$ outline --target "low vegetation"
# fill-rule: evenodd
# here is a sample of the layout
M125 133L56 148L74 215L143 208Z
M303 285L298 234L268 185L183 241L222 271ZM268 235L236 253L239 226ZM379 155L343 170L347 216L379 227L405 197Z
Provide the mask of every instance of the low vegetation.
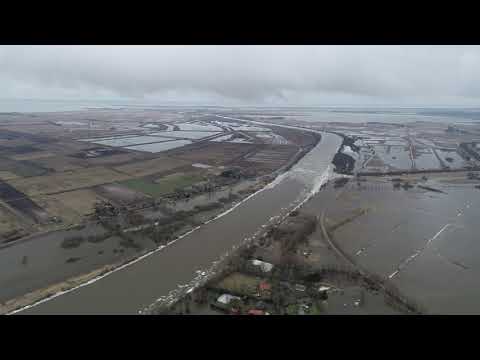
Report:
M141 192L154 197L165 195L187 187L203 180L202 176L198 174L173 174L154 181L146 179L132 179L119 183L133 190Z
M79 247L86 239L84 237L80 236L71 236L73 237L68 237L63 240L61 244L61 247L65 249L70 249Z

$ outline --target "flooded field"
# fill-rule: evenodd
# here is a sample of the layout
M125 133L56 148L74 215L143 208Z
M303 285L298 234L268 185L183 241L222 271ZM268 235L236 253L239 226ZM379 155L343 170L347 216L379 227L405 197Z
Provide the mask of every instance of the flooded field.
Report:
M272 144L281 145L288 145L289 143L286 139L281 136L277 134L272 133L268 134L259 132L254 134L255 136L267 141Z
M440 169L441 165L434 153L432 149L427 149L419 150L417 146L417 155L414 160L415 162L415 167L418 169Z
M350 123L361 124L368 122L402 124L421 120L427 122L440 122L463 123L471 124L471 122L479 119L478 109L443 109L441 108L428 110L420 108L390 108L346 107L298 108L286 109L271 107L273 108L260 108L252 110L245 109L242 115L256 117L259 121L263 118L274 117L280 115L287 121L295 120L313 123L317 122L321 123L326 122ZM266 115L267 111L271 113L269 116Z
M438 150L435 150L441 160L445 165L451 168L462 168L469 164L455 151L451 151L436 149Z
M184 138L189 139L196 140L220 134L220 132L206 131L173 131L168 133L164 132L160 132L152 133L152 135L157 135L161 136L162 135L167 136L173 138Z
M226 142L230 141L233 136L234 138L234 135L232 134L228 134L223 136L217 137L209 141L218 142Z
M390 181L372 179L367 182L350 182L345 188L324 190L305 206L305 210L317 214L324 209L328 221L333 224L349 219L334 231L332 236L338 245L352 257L362 267L389 280L407 295L415 299L431 313L457 314L464 313L480 313L480 292L475 284L477 280L480 255L480 248L476 239L475 221L480 203L480 191L471 184L440 185L433 177L427 184L435 189L443 189L444 193L426 191L416 187L408 190L401 189L395 190ZM365 209L363 215L356 217L351 215L360 209Z
M127 149L139 151L143 151L155 153L173 149L187 145L191 144L193 142L189 140L175 140L173 141L172 141L157 143L141 145L131 146L126 147Z
M48 220L49 215L43 209L25 195L8 184L4 182L0 181L0 198L4 201L10 206L14 209L25 215L29 218L35 221L39 222Z
M219 127L208 124L200 123L202 124L196 123L182 123L184 124L179 124L177 125L179 129L179 130L186 131L212 131L216 132L221 131L223 130Z
M63 248L62 243L67 237L105 233L105 229L93 226L88 229L67 232L61 231L47 235L40 235L30 241L1 249L0 254L0 261L2 268L0 275L0 302L5 301L34 290L62 281L66 278L81 274L89 271L93 268L116 261L122 256L121 252L112 250L122 248L119 244L120 239L112 237L101 242L91 242L87 241L74 248ZM66 262L70 258L74 261ZM124 249L128 252L132 249Z
M409 169L412 167L412 163L408 149L402 146L385 146L378 145L374 146L375 152L385 165L393 169ZM375 166L373 162L369 162L368 165L371 166Z
M324 309L326 314L331 315L397 315L401 314L385 304L385 300L381 294L368 292L357 286L350 286L352 287L347 287L341 291L330 293ZM357 305L357 299L361 299L361 306Z
M241 126L234 126L235 130L242 131L261 132L267 132L271 130L267 128L258 127L254 126L243 125Z
M95 140L94 143L103 145L112 146L125 147L131 145L138 145L148 143L152 143L166 141L170 140L169 138L165 138L152 136L137 136L133 137L128 137L116 138L104 140Z

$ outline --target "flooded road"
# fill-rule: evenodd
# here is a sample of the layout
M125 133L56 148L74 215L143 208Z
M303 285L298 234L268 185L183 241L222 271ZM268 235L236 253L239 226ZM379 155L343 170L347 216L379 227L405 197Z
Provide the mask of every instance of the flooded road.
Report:
M341 137L323 132L321 141L289 171L279 176L274 182L242 202L216 219L198 228L186 236L165 247L137 260L133 263L85 285L21 311L20 314L136 314L159 298L167 295L181 285L189 283L206 269L210 268L212 263L247 239L259 233L263 226L270 224L310 197L333 173L331 162L342 141Z

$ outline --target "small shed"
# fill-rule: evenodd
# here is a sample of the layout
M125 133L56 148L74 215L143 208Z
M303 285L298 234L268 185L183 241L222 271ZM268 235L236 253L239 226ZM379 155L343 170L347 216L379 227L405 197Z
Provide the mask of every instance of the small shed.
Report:
M295 290L299 292L305 292L306 290L306 286L301 284L295 284Z
M267 262L261 261L257 259L250 260L252 265L258 267L264 272L270 272L273 268L273 264Z

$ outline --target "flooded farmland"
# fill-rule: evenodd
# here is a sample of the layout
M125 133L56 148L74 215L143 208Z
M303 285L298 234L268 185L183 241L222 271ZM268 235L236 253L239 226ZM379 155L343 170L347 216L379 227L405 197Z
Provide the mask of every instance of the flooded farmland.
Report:
M77 289L21 312L27 314L130 314L137 313L160 297L168 294L182 284L186 284L196 277L198 271L209 268L213 262L236 246L262 229L262 225L272 223L293 207L301 203L326 180L331 170L331 161L341 142L341 137L331 134L322 134L322 139L318 145L295 165L290 171L280 176L273 185L269 186L219 218L202 226L190 234L161 250L105 277L88 285Z
M0 278L2 285L0 289L0 303L26 293L86 272L97 266L102 265L107 261L114 262L120 257L121 253L112 250L119 247L118 238L112 237L96 243L86 241L77 247L67 249L62 246L62 242L67 238L73 236L87 236L91 234L100 234L105 233L105 229L93 225L86 229L69 231L60 231L46 235L40 235L28 241L8 247L2 248L0 252L0 261L1 265ZM70 264L65 261L69 259L80 260ZM86 256L92 253L92 247L95 256Z
M184 146L192 143L191 141L187 140L175 140L173 141L161 142L157 143L141 145L129 146L125 148L132 150L151 152L153 153L160 152Z
M351 218L335 230L332 236L336 243L354 259L361 267L390 281L405 294L413 298L430 313L453 314L480 314L480 292L476 285L479 267L480 251L474 223L478 217L476 209L480 206L480 191L469 184L440 184L432 179L430 183L434 188L443 189L443 193L422 190L418 188L395 190L390 181L371 179L367 182L350 182L344 189L334 189L330 187L321 192L305 205L305 211L317 214L324 209L328 221L334 224L345 219ZM351 216L360 209L365 209L364 214L358 217Z
M475 153L480 135L470 127L462 128L433 122L418 122L418 114L380 116L416 119L417 123L404 126L399 120L389 124L368 123L377 116L359 112L353 118L366 120L347 124L307 124L302 114L287 124L242 119L236 114L182 116L167 114L164 124L156 123L155 114L128 120L126 113L109 114L127 119L110 132L113 123L104 111L103 133L77 129L77 121L64 121L60 116L45 125L62 140L57 143L36 135L36 127L25 121L25 129L33 134L26 137L14 132L6 132L0 141L5 157L2 161L1 180L20 193L20 198L9 198L8 189L3 188L4 210L9 210L5 230L15 243L21 236L9 229L18 226L14 217L21 213L34 220L42 218L32 205L36 203L46 211L53 225L49 229L62 229L90 216L97 201L111 202L116 206L135 206L145 223L129 224L141 250L114 234L100 241L83 241L76 246L62 246L76 231L34 235L32 241L9 244L6 240L0 256L2 266L0 302L58 282L75 277L112 264L118 265L142 255L129 265L90 281L85 285L27 309L21 313L136 313L178 289L189 289L201 280L218 259L233 252L236 246L261 234L269 226L278 223L289 210L299 205L328 178L333 177L331 159L343 143L340 153L356 161L340 185L326 188L304 206L317 219L325 209L327 225L332 226L332 239L363 268L387 281L434 313L477 312L478 295L475 286L478 251L473 232L480 185L475 176L466 174L480 165ZM139 234L132 229L170 221L169 214L187 212L208 209L164 242L154 242L147 232ZM293 163L316 143L315 136L304 131L292 131L300 126L324 132L321 142L286 173L245 202L239 202ZM213 193L208 190L209 181L223 175L243 177L240 183ZM182 179L186 176L192 179L183 189L166 189L165 179ZM379 298L368 298L369 313L383 312ZM313 255L318 264L331 260L337 254L320 252ZM330 310L336 313L348 313L341 296ZM437 172L441 170L462 170L455 179ZM352 121L351 114L328 112L333 120L339 116ZM87 237L100 229L88 228L77 232ZM166 194L176 200L166 203L154 202ZM193 227L194 231L175 241L170 240ZM143 211L143 205L154 206L160 205L154 212ZM71 120L85 121L85 115L76 114ZM210 173L208 177L197 178L200 170ZM423 172L414 179L407 172ZM316 238L318 251L325 243ZM392 182L393 171L400 179ZM211 222L221 211L226 213ZM206 120L192 122L197 116Z
M39 222L47 220L49 216L43 209L30 199L24 194L8 184L4 182L0 181L0 199L6 202L10 206L21 213L26 215L29 218L34 221L38 221Z

